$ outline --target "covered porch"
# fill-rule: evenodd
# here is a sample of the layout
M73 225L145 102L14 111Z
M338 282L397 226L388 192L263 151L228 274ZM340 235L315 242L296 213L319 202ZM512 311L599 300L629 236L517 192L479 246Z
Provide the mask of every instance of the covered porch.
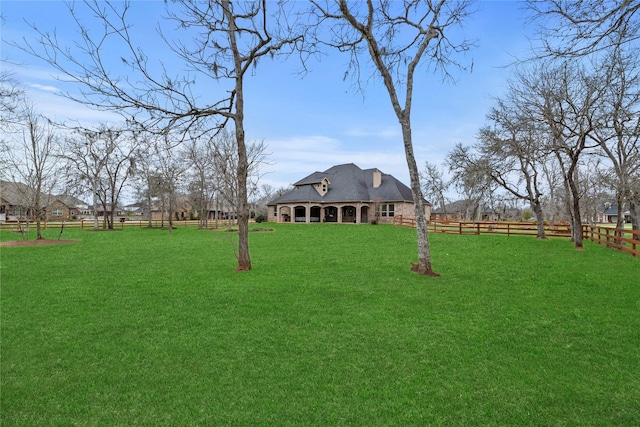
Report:
M277 208L277 222L282 223L290 222L303 223L369 223L369 203L347 203L341 204L319 205L314 203L298 204L288 205L279 205Z

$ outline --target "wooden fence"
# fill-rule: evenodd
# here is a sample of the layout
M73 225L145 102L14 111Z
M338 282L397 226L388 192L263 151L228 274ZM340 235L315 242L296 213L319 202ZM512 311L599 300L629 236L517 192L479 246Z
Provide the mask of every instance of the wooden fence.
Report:
M140 228L145 228L149 227L149 220L130 220L120 221L116 218L113 229L119 229L135 227ZM84 220L67 221L63 223L65 228L86 229L91 230L94 224L94 219L82 219ZM8 220L0 222L0 229L17 231L27 226L27 221ZM199 220L173 220L173 227L195 227L199 226ZM63 222L57 221L42 221L40 226L44 229L58 229L62 228ZM151 220L151 228L169 227L169 220ZM230 221L221 219L218 222L218 227L227 227ZM216 223L215 220L208 220L208 228L215 228ZM35 222L29 222L28 227L34 230L36 226ZM103 229L103 221L99 220L99 228ZM232 220L232 225L237 225L237 220Z
M537 236L537 224L529 222L452 222L446 223L428 222L428 230L435 233L466 234L486 234L521 235ZM640 231L636 231L602 226L583 225L583 238L601 244L627 252L635 256L640 256ZM555 224L544 224L545 234L549 237L571 237L571 231L570 224L564 222ZM415 228L415 220L411 218L404 218L400 215L393 218L393 225Z
M523 235L537 236L537 224L529 222L455 222L441 223L432 221L428 223L428 230L435 233L466 234ZM600 226L583 225L583 237L594 242L626 252L636 256L640 256L640 231ZM548 237L571 237L570 225L566 222L556 224L545 224L545 232ZM136 227L145 228L149 226L149 220L127 220L114 223L114 228ZM0 221L0 229L17 231L26 226L26 221ZM94 221L90 220L64 222L64 228L92 229ZM393 218L393 225L415 228L415 220L398 215ZM181 220L172 222L174 227L196 227L200 224L198 220ZM63 222L42 222L43 229L61 229ZM168 227L168 221L152 220L152 227ZM218 220L218 227L228 227L228 220ZM208 228L215 228L215 221L208 221ZM35 223L30 222L28 228L35 229ZM234 219L231 224L237 225ZM102 229L102 221L99 225Z
M597 226L585 225L583 228L583 234L584 238L605 246L615 248L633 255L634 256L640 256L640 231L634 230Z
M457 234L493 234L516 235L537 235L537 224L530 222L467 222L463 221L453 222L436 222L432 221L428 223L429 232ZM570 237L571 233L570 224L564 223L548 224L544 225L546 235L552 237ZM402 215L394 217L393 224L395 225L415 228L415 220L412 218L403 218Z

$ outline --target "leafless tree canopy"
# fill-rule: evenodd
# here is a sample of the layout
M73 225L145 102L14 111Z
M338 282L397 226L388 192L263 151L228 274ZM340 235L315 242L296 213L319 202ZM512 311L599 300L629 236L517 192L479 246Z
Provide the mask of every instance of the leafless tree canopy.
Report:
M393 109L402 129L403 144L409 172L414 201L418 247L418 263L415 269L421 274L436 275L432 269L422 190L412 141L411 114L416 72L421 65L442 71L445 77L451 76L448 71L450 65L460 66L455 55L468 50L472 44L465 40L456 41L455 27L461 26L463 20L469 13L469 3L465 1L386 1L348 2L344 0L328 1L312 1L313 30L308 34L315 42L347 53L350 59L345 77L352 73L357 86L362 89L370 69L372 77L381 79L387 91Z
M364 89L364 83L369 81L370 77L381 77L388 89L392 87L400 104L410 103L410 99L400 99L404 95L410 98L414 74L419 65L442 72L443 76L452 79L451 67L463 67L458 54L466 52L473 46L473 42L460 37L455 33L462 27L464 19L471 14L470 2L464 1L388 1L349 2L342 0L313 1L312 13L319 23L308 36L319 43L348 53L350 59L344 77L353 79L360 89ZM370 73L369 63L378 71L385 70L382 74Z
M122 191L128 183L136 168L136 153L139 148L138 133L124 128L103 124L91 129L85 128L76 128L65 144L64 151L60 156L65 162L70 172L67 176L68 181L65 186L79 194L89 194L93 200L94 228L98 228L98 208L101 207L104 214L104 227L112 229L114 225L114 220Z
M99 109L116 111L124 115L128 122L149 131L171 132L180 131L185 137L198 130L204 135L214 129L222 129L229 125L236 136L239 241L238 246L238 270L249 270L251 266L248 241L248 219L247 182L248 164L244 124L244 79L255 71L259 59L294 50L303 38L291 33L292 26L288 23L279 3L262 0L235 2L228 0L207 1L181 0L165 3L168 17L174 28L158 27L158 35L168 46L173 57L181 59L183 63L174 69L160 58L152 58L135 42L140 35L129 18L131 3L118 4L106 1L87 0L80 6L73 2L69 8L81 35L73 47L63 46L54 32L46 32L34 27L41 37L35 43L25 39L18 47L48 62L71 81L79 84L82 89L80 97L68 92L67 97ZM84 24L76 11L76 7L85 7L100 25L99 30ZM123 69L113 70L106 58L118 52ZM212 127L203 127L204 121Z
M6 127L11 123L15 123L17 119L16 115L19 108L20 102L24 96L24 91L8 72L0 69L0 127L6 131ZM2 63L0 59L0 64Z
M615 45L631 43L640 39L640 3L634 0L609 1L605 0L586 1L580 0L552 0L546 1L528 0L529 8L534 12L534 16L541 24L540 35L542 43L542 55L557 57L580 57L599 51L608 49Z
M21 94L13 103L15 107L12 113L15 120L11 120L7 126L3 126L4 130L12 133L11 138L3 142L3 148L0 154L0 164L3 168L3 175L15 184L19 192L24 205L35 219L37 238L42 240L41 221L45 219L47 210L52 202L51 196L57 185L58 170L57 155L59 153L60 143L57 131L51 122L44 117L37 113L32 103Z

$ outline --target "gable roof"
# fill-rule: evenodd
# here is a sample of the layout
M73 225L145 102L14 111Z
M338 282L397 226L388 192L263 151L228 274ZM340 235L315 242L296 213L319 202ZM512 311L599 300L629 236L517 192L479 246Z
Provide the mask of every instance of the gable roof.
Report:
M0 198L10 205L17 206L25 208L33 206L36 190L21 182L0 181ZM54 196L48 193L40 192L40 205L45 206L56 200Z
M617 206L612 206L603 212L604 215L618 215L618 210ZM625 215L629 215L630 214L630 210L626 209L628 210L623 210L623 214Z
M413 197L411 189L391 175L380 172L382 177L380 187L374 188L373 183L374 172L379 171L375 168L363 170L353 163L334 166L323 172L315 172L300 180L294 184L294 188L268 203L268 205L274 205L280 203L305 202L332 203L386 201L384 202L402 201L413 202ZM328 190L324 196L316 191L313 185L321 182L326 177L330 183Z
M29 190L26 185L18 182L0 181L0 198L5 201L10 205L19 206L25 207L30 206L30 202L26 196Z
M89 205L85 202L74 196L67 194L61 194L53 197L57 200L61 202L66 206L70 208L76 208L82 206L87 206Z

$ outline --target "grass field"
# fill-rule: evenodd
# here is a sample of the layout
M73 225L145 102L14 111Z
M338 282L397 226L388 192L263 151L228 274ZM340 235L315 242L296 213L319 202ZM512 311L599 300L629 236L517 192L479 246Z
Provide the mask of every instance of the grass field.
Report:
M273 426L299 425L590 426L640 426L640 259L587 242L585 251L576 251L567 239L538 241L530 237L431 235L433 263L441 278L420 277L408 269L416 257L415 230L389 226L267 224L275 231L250 233L253 271L235 273L235 234L179 228L170 236L163 230L131 229L108 232L68 230L63 238L82 240L70 245L0 249L1 307L1 422L2 426L204 425ZM18 235L3 230L0 240L16 239ZM45 237L57 238L58 230L46 230Z

